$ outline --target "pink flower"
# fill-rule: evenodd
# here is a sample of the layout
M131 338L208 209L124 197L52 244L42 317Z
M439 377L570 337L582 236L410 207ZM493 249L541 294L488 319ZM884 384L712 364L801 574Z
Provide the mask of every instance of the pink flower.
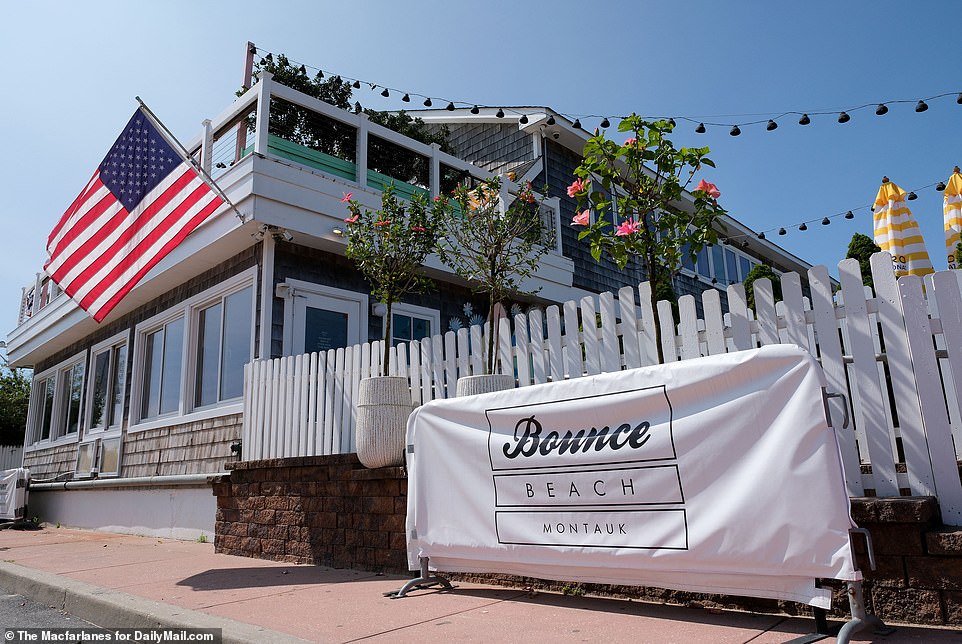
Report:
M576 195L584 190L585 186L584 182L578 177L567 189L567 193L569 197L575 197Z
M381 227L386 226L391 224L391 220L382 220L374 223L374 226Z
M441 201L442 197L441 195L436 195L433 199L433 201L437 202Z
M615 234L617 236L626 236L631 234L637 232L640 227L639 223L633 220L633 218L629 218L617 227Z
M720 196L720 192L715 184L710 183L702 179L699 183L696 189L697 190L705 192L712 198L717 200Z
M352 193L348 193L342 192L343 196L341 200L341 202L346 202L350 201L353 195Z
M426 232L426 228L419 226L412 226L411 229L412 231L419 232L423 233Z
M575 215L572 220L571 225L588 226L590 223L590 213L588 208L581 213Z
M624 147L628 147L633 146L637 143L637 139L634 137L630 137L626 139L624 143Z
M345 219L343 220L347 223L352 224L357 222L359 218L359 214L354 214L353 216Z

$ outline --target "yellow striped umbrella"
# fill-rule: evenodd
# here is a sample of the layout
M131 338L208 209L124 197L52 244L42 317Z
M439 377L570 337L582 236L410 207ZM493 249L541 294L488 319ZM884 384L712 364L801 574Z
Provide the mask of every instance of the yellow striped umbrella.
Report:
M875 200L874 211L874 235L876 244L893 256L893 268L897 277L905 275L924 275L935 272L933 267L918 225L905 203L905 192L885 176Z
M946 252L949 269L956 269L962 267L962 257L957 256L956 248L962 238L962 175L957 165L944 191L944 226L946 246Z

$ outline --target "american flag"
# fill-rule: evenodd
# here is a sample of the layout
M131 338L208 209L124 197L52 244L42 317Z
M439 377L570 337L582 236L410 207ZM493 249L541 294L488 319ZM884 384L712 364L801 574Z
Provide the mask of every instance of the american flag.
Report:
M47 249L50 257L44 269L61 288L99 323L147 273L224 202L199 175L192 165L178 155L140 107L135 113L84 189L63 215L48 238Z

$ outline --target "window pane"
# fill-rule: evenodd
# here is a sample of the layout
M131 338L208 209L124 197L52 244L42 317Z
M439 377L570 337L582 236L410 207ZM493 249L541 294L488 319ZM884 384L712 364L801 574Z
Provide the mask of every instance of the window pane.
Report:
M413 329L412 332L412 339L417 340L421 340L431 336L431 325L430 320L419 318L412 318Z
M251 343L252 325L251 321L253 288L248 287L225 298L225 313L221 365L220 400L240 397L243 393L243 373L244 365L251 360Z
M41 440L49 439L51 428L51 421L55 392L55 381L52 377L46 379L42 385L41 390L43 393L43 403L40 424L41 429L40 436Z
M94 357L94 369L92 387L92 398L90 428L103 428L107 402L111 351L104 351Z
M146 336L145 347L144 388L141 409L141 418L148 418L158 415L160 407L160 390L163 346L163 328Z
M184 323L185 319L181 318L167 324L165 331L161 388L160 409L161 414L178 411L179 403L182 363L182 354Z
M217 402L218 369L220 345L222 306L218 303L199 312L198 319L198 333L197 362L194 403L197 407Z
M737 258L733 251L729 249L725 249L725 254L728 276L728 281L732 283L738 281Z
M111 381L110 412L107 419L107 426L113 426L118 425L122 422L125 390L125 383L127 364L127 344L115 348L113 351L113 360Z
M724 260L724 249L719 245L714 245L712 248L712 259L714 270L714 275L718 280L718 281L723 283L727 281Z
M409 316L396 313L392 315L393 319L392 330L393 342L395 345L399 343L411 340L411 319Z
M707 251L707 248L702 248L697 257L697 268L700 275L704 277L710 277L710 270Z
M348 314L314 307L306 307L305 316L305 352L325 351L334 348L346 347L348 335Z
M101 460L99 467L101 475L108 474L119 474L119 469L121 438L103 440L101 447Z
M690 244L685 243L681 250L681 258L682 266L687 269L694 271L695 270L695 266L694 262L690 256Z
M72 367L63 373L64 381L64 417L63 434L77 433L79 427L80 415L82 403L82 391L84 371L83 363Z
M741 272L742 280L746 279L752 267L750 260L747 257L740 256L739 261Z

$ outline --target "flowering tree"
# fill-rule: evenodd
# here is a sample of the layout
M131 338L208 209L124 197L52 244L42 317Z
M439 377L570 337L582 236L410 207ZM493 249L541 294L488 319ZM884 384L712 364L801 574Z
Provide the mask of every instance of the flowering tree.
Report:
M494 347L498 329L494 317L496 304L502 303L509 297L526 294L518 288L521 282L535 272L540 258L547 250L544 227L540 214L541 201L536 197L529 183L522 187L516 199L511 204L501 204L501 178L495 177L470 190L462 184L455 191L453 201L457 208L451 208L451 223L439 239L439 252L444 262L458 275L468 281L476 292L487 294L489 332L485 373L493 373L495 361Z
M592 257L597 261L605 254L623 269L631 258L637 258L644 266L652 286L652 306L659 295L671 292L671 279L680 268L685 254L693 260L704 244L717 242L717 234L713 227L715 220L726 212L717 202L720 193L715 185L701 180L691 192L693 203L687 205L685 192L702 166L715 166L708 157L709 147L676 149L667 137L675 126L671 120L647 121L635 114L621 121L617 131L630 133L621 146L600 133L586 140L582 164L575 170L576 179L567 189L568 196L578 198L578 213L570 223L582 228L578 239L589 239Z
M430 280L419 271L424 261L436 246L438 222L444 211L444 202L437 201L430 203L421 195L416 195L412 201L403 202L396 196L393 186L388 185L383 191L381 208L375 211L362 208L351 193L346 193L341 201L346 203L351 216L346 218L348 244L345 252L372 287L372 295L386 305L386 317L382 366L382 375L388 375L393 304L409 293L420 292L431 284Z

